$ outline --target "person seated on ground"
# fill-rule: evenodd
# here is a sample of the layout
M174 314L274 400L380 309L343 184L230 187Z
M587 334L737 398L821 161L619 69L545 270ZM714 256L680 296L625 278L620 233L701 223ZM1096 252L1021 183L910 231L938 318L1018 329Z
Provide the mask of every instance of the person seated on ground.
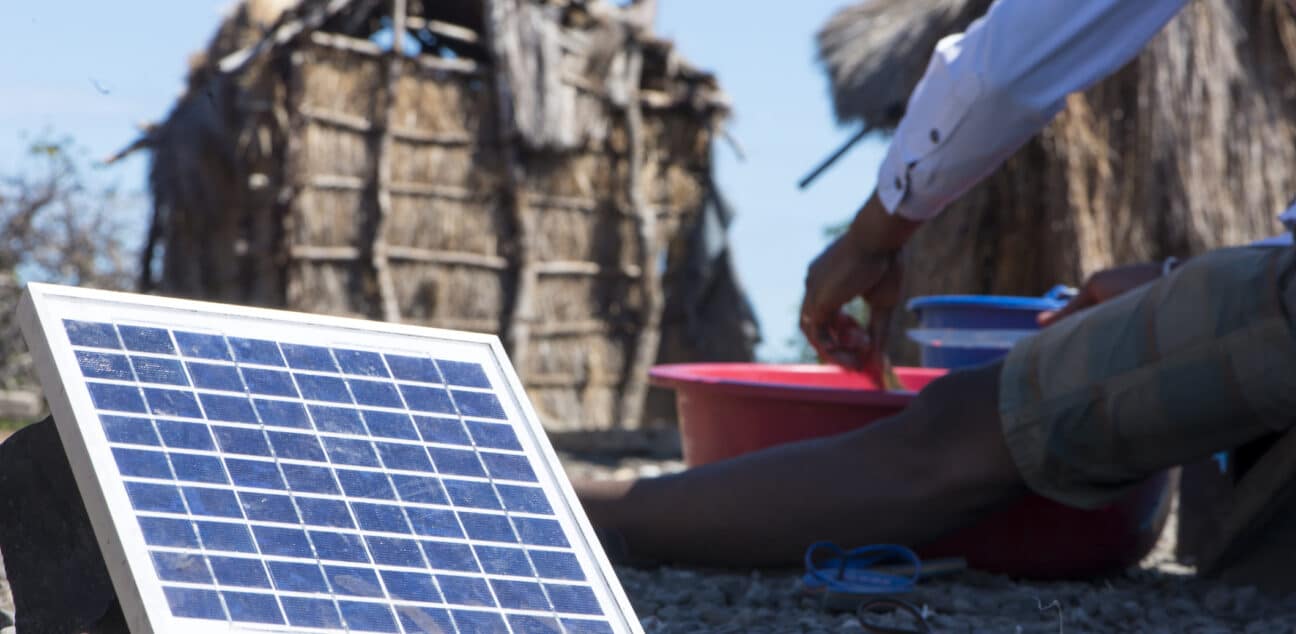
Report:
M753 566L797 563L812 542L922 544L1031 492L1084 509L1104 505L1154 473L1288 429L1296 419L1296 252L1287 240L1274 245L1217 250L1176 267L1174 260L1099 273L1067 308L1042 320L1048 327L1017 344L1003 361L945 376L922 391L904 412L849 434L791 444L667 476L633 481L575 483L579 498L615 558L646 561ZM992 171L1059 111L1067 94L1084 89L1121 67L1187 3L1183 0L998 0L963 34L942 39L912 96L880 169L878 188L843 234L808 268L801 328L823 359L846 364L884 349L883 330L874 329L872 351L834 341L833 325L844 303L861 296L875 314L885 315L896 304L901 274L896 255L916 228Z

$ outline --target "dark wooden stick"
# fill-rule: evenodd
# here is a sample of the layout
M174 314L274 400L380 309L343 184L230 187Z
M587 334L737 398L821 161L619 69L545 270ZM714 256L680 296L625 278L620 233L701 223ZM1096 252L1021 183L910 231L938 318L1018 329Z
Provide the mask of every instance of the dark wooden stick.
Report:
M798 182L798 189L805 189L825 171L865 137L874 128L870 125L865 125L853 136L841 146L836 151L817 166L808 174Z

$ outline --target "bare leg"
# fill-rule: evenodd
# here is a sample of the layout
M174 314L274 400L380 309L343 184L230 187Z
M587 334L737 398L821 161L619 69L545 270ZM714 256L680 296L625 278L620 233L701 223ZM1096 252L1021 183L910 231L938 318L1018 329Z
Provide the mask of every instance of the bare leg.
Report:
M997 403L999 364L952 374L928 386L905 412L851 433L783 446L668 476L627 482L577 482L576 489L594 526L620 535L632 558L712 565L772 565L797 563L809 544L825 539L848 545L884 542L915 544L934 538L1026 492L1001 436Z

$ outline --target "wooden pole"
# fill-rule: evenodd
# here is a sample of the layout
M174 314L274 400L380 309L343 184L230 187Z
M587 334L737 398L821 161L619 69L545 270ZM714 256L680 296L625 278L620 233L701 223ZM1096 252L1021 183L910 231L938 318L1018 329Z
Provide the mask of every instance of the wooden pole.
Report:
M374 130L379 136L377 147L376 168L376 189L378 217L374 225L370 257L377 283L381 315L386 322L397 322L401 319L399 302L396 294L385 237L387 224L392 213L391 176L392 168L391 163L393 139L391 130L396 108L403 57L403 45L405 34L406 0L392 0L393 31L392 50L388 52L386 68L385 104L377 115Z
M618 422L623 428L640 426L648 383L648 372L656 359L660 338L659 332L664 302L658 265L660 253L655 210L647 203L644 190L643 171L645 148L641 106L639 96L642 68L642 51L638 40L632 36L628 44L626 120L629 151L628 198L637 222L637 241L640 254L640 282L645 298L642 320L629 370L624 382Z

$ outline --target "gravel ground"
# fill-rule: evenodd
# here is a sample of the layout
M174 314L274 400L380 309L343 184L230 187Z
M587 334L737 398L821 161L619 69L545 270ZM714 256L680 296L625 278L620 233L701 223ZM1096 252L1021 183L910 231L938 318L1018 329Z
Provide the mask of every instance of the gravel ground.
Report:
M1173 518L1156 549L1140 566L1117 578L1093 582L1029 583L972 571L948 578L925 582L905 599L924 610L934 631L956 633L1003 632L1011 633L1152 632L1196 634L1238 632L1250 634L1296 632L1296 596L1272 596L1247 587L1234 587L1193 578L1191 570L1173 562ZM706 632L729 633L858 633L867 631L852 613L827 609L819 600L800 596L797 583L798 571L721 571L666 567L654 569L619 568L617 572L648 634ZM610 460L564 455L564 463L572 477L597 478L649 476L683 469L681 462L640 459ZM913 621L900 614L871 617L870 624L912 628ZM0 559L0 613L13 609ZM13 634L5 614L0 614L0 634Z
M1296 596L1272 596L1247 587L1236 587L1194 578L1192 569L1174 562L1174 519L1173 515L1155 551L1139 566L1116 578L1091 582L1017 582L1006 577L970 571L952 577L924 582L907 600L923 609L934 632L1078 633L1083 632L1249 633L1296 632ZM802 597L798 590L799 571L716 571L667 567L649 570L618 568L620 578L647 633L724 632L742 633L866 632L853 613L828 610L819 599ZM571 477L602 478L653 475L684 468L680 462L630 459L619 462L564 455L564 462ZM870 624L912 628L914 620L899 613L870 618Z

